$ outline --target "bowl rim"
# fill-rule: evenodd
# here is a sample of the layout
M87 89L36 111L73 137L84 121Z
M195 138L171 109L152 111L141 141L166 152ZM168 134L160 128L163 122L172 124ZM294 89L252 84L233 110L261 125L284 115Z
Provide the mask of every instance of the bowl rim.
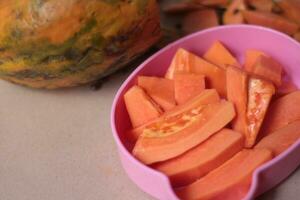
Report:
M199 31L186 36L174 41L161 49L149 57L144 61L135 69L130 74L118 89L116 94L115 94L111 109L110 118L110 123L114 139L118 147L118 151L122 151L129 160L143 169L148 171L148 173L158 176L160 176L161 180L167 183L168 187L177 199L179 199L175 193L167 176L161 172L157 171L150 167L144 164L138 160L128 151L119 138L118 133L116 127L115 118L116 106L121 95L125 88L132 79L152 60L159 56L162 52L167 51L174 46L185 41L197 36L197 35L202 34L213 32L220 30L229 29L250 29L263 31L280 36L281 37L297 46L300 51L300 44L296 40L285 34L273 29L255 25L240 24L238 25L223 25ZM259 176L267 169L278 162L283 159L288 155L295 149L300 147L300 138L297 141L281 154L257 168L252 175L252 182L249 190L247 194L244 198L244 200L249 200L255 198L255 194L258 188Z

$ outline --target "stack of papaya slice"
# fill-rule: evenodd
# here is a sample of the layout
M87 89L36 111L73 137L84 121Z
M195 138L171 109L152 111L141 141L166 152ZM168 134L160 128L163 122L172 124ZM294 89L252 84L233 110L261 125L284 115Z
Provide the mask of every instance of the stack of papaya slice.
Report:
M125 133L126 139L133 144L132 151L133 156L143 163L167 175L176 193L180 199L242 199L247 193L251 185L252 174L255 169L283 152L300 138L300 104L300 92L297 88L285 75L283 66L265 52L249 48L245 53L245 61L242 65L223 43L216 40L207 51L201 57L183 48L177 50L164 77L138 76L136 84L125 93L124 101L133 127Z
M182 23L182 27L181 31L184 35L207 28L208 28L224 24L251 24L263 26L277 30L289 35L300 42L300 0L280 0L276 1L272 0L198 0L183 0L176 3L167 4L163 9L166 14L173 14L167 16L169 17L175 14L183 15L181 23Z

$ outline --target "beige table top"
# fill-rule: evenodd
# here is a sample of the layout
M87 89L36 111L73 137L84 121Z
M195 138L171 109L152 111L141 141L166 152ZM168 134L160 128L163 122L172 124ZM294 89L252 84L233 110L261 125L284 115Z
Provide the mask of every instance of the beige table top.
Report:
M112 77L108 83L104 84L103 88L97 91L93 91L86 87L67 90L53 91L33 90L0 81L0 128L0 200L149 200L153 198L139 190L128 178L121 167L111 132L109 121L110 109L114 95L126 76L119 74ZM299 199L300 169L286 181L277 188L260 198L262 199L290 200Z

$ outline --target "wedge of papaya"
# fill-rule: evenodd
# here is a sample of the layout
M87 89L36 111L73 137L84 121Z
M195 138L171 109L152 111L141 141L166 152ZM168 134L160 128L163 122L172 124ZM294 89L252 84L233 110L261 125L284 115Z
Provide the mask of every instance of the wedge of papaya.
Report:
M263 126L261 132L262 136L273 132L293 122L293 121L300 120L300 104L299 106L300 98L300 91L296 91L289 94L280 98L279 98L271 104L264 121Z
M233 0L228 7L223 16L223 23L226 24L241 24L244 22L244 18L241 11L246 9L247 7L245 1L246 0Z
M128 90L124 95L124 100L126 107L128 113L131 121L132 125L134 128L142 125L160 116L163 112L161 108L147 95L143 89L138 86L134 86Z
M279 6L283 11L282 15L287 18L291 20L300 25L300 1L298 0L280 0L282 1L277 1L277 3Z
M219 93L222 97L226 97L226 71L223 69L206 61L200 57L181 48L179 49L178 49L172 61L170 66L167 71L165 77L169 79L173 79L175 74L182 73L192 73L201 74L205 76L208 88L215 88Z
M280 31L289 35L292 35L298 31L299 27L299 25L281 16L271 13L259 11L245 10L244 9L243 14L244 18L247 23L252 24L259 25L271 28Z
M177 104L182 104L195 97L201 93L205 88L205 78L203 75L197 74L188 73L186 74L176 74L174 78L175 97Z
M264 52L257 50L253 50L251 49L246 51L244 67L246 71L250 72L253 71L253 68L256 61L258 57L262 55L267 56Z
M270 133L260 141L258 143L255 147L256 149L265 148L269 149L273 152L274 156L276 156L283 152L293 144L300 139L300 122L299 120L291 123L275 131Z
M252 70L247 70L248 72L259 76L272 82L278 87L281 85L281 79L283 67L275 60L268 56L260 55L255 62L251 69Z
M224 69L226 69L228 65L236 66L240 66L240 65L237 60L221 42L217 41L215 41L212 45L206 52L203 57L204 57L204 59Z
M167 120L170 118L179 114L198 107L204 105L216 103L220 101L220 97L215 89L206 89L200 94L194 98L185 103L181 105L179 105L170 110L166 112L160 117L153 120L143 125L133 129L127 132L127 138L134 143L135 143L138 138L146 127L156 122L161 121Z
M260 11L271 12L274 5L274 4L273 0L247 0L247 2L249 5L250 6L256 10Z
M158 122L146 127L138 139L132 152L135 157L146 164L150 164L173 158L185 152L203 142L225 126L234 118L235 114L234 108L232 102L222 101L221 102L198 107L183 113L179 114L161 122Z
M280 97L281 96L283 96L296 91L298 90L297 86L290 80L282 80L282 81L281 85L277 88L276 93L276 95Z
M183 200L210 200L214 199L231 200L239 200L244 198L248 191L251 184L252 175L255 169L268 161L272 159L272 152L267 149L254 149L252 150L243 150L238 153L218 168L212 171L208 174L202 178L188 186L177 189L175 191L179 198Z
M176 187L184 186L193 182L200 178L212 170L218 167L242 149L244 145L243 135L242 134L229 129L223 129L211 137L211 138L200 144L194 148L181 155L172 159L159 163L153 166L155 169L160 171L166 174L170 179L173 186Z
M166 110L170 110L172 108L176 105L174 91L174 81L172 80L156 77L143 76L139 76L138 79L137 84L146 91L149 96L166 111Z
M275 88L273 84L271 82L258 78L251 77L249 80L248 102L247 111L247 126L248 124L246 135L245 143L245 147L251 148L255 143L261 126L265 117L268 108L272 97L275 92Z
M247 114L248 92L248 76L246 72L236 67L230 66L227 69L227 75L226 73L227 81L227 99L233 103L235 107L236 111L236 117L233 119L232 124L232 128L237 131L244 134L247 132L247 119L246 114Z
M198 10L190 12L184 16L182 24L182 31L186 34L194 33L194 32L208 28L214 27L219 25L218 18L216 11L213 9L200 9L202 10Z

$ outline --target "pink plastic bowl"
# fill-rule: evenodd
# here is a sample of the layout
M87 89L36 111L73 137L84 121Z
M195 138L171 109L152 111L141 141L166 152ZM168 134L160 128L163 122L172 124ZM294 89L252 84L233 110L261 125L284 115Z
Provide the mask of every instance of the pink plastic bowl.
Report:
M112 106L111 119L112 132L118 148L122 164L129 177L144 191L158 199L165 200L174 200L178 199L173 191L168 179L165 175L146 166L134 158L126 148L126 140L124 140L124 132L130 128L130 123L123 100L123 95L135 82L137 75L144 75L163 76L167 69L177 49L182 47L201 56L215 40L219 40L227 46L237 57L242 64L244 54L247 49L258 49L265 52L279 61L285 68L285 70L295 84L300 87L300 46L297 42L285 35L276 31L262 27L245 25L234 25L232 26L222 26L195 33L179 40L167 46L148 59L137 68L127 79L123 84L117 93ZM296 169L300 163L300 139L296 143L283 153L269 162L257 169L254 173L251 187L245 199L249 200L254 198L278 184Z

